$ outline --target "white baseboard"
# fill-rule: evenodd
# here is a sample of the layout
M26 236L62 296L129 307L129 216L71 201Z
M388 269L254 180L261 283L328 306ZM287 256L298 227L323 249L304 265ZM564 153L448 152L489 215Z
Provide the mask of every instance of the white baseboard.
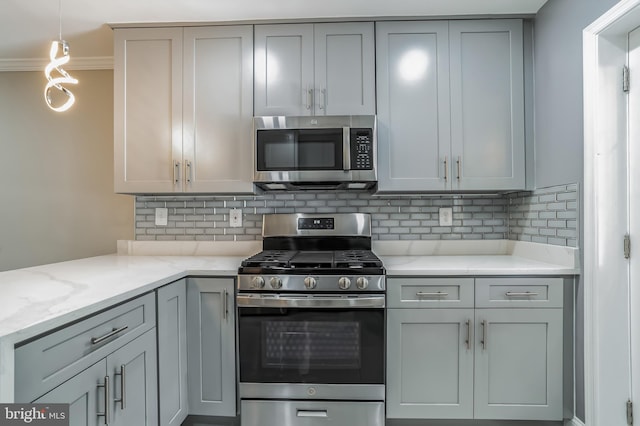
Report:
M565 422L565 426L585 426L585 425L581 420L576 417L572 418L574 419L566 420Z

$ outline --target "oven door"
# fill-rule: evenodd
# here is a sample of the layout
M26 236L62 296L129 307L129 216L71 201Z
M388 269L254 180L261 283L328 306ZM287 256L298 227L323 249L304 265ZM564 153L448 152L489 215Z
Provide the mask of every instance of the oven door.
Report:
M284 297L255 296L238 294L238 304L240 397L244 398L384 400L384 295L357 298L337 297L288 296Z

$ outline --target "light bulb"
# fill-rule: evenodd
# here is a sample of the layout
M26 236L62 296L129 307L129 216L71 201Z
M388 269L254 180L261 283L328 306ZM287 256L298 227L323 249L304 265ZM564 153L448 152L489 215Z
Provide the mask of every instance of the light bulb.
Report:
M48 81L45 87L44 92L45 100L49 108L57 112L62 112L67 110L75 103L75 97L71 91L61 84L77 84L79 81L71 76L61 67L69 62L70 58L69 53L69 45L65 40L52 41L50 52L50 62L45 68L45 75ZM51 92L54 88L63 93L67 98L66 102L60 106L54 106L51 97ZM60 76L52 78L51 74L54 70L58 72ZM61 47L62 56L58 57L58 53Z

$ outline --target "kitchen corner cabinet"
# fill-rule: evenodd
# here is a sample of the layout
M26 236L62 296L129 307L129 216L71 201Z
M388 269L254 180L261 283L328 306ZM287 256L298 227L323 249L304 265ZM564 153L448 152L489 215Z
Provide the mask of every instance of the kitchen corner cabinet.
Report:
M425 22L381 22L376 27L378 134L378 189L382 192L402 192L524 189L525 183L523 32L522 20L500 20L431 21Z
M393 278L388 279L387 350L387 417L392 418L425 419L562 420L563 413L563 278Z
M207 278L198 277L187 279L187 342L190 415L221 416L232 417L237 415L236 400L235 312L234 294L235 280L231 278Z
M154 426L158 424L157 350L156 345L155 299L152 294L148 294L67 326L17 347L15 351L15 369L16 379L15 402L54 403L70 403L71 425L93 425L97 424Z
M160 288L157 291L158 372L159 390L159 409L161 426L180 426L188 414L187 358L186 293L186 278Z
M178 192L211 193L249 193L253 191L251 163L252 118L253 114L253 41L252 26L232 26L179 28L143 28L114 30L114 135L115 191L123 193L174 193Z
M290 115L375 115L375 90L374 25L371 21L358 23L340 23L261 25L255 25L255 116Z

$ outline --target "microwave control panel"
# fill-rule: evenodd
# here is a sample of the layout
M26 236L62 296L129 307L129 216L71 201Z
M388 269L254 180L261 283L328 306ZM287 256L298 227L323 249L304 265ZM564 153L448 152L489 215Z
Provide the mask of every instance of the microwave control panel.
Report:
M350 133L351 153L351 170L373 170L373 130L370 128L352 128Z

